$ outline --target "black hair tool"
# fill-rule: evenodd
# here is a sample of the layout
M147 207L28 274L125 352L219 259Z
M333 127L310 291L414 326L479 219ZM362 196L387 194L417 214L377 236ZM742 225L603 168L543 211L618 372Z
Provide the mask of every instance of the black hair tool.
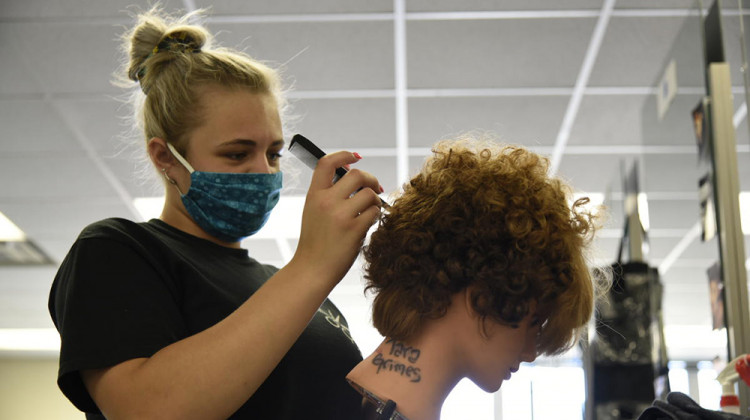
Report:
M305 137L299 134L295 134L292 139L289 148L290 152L309 167L314 170L316 167L319 159L327 154L324 152L311 141ZM335 175L332 182L335 183L348 172L345 168L341 167L336 168ZM388 208L391 206L381 198L381 202L384 208Z

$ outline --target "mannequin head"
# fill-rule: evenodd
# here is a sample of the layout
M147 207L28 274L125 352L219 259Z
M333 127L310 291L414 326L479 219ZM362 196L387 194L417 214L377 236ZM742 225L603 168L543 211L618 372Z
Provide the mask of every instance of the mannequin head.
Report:
M551 355L563 352L572 346L591 316L596 292L585 254L595 229L593 216L583 208L589 199L579 199L571 204L572 192L566 182L548 175L548 160L521 147L502 145L489 140L465 137L437 143L420 172L404 185L403 192L384 215L365 250L367 289L374 293L373 324L383 336L396 340L408 341L418 335L430 321L444 317L458 294L463 294L485 338L489 341L501 329L516 329L534 321L534 353Z

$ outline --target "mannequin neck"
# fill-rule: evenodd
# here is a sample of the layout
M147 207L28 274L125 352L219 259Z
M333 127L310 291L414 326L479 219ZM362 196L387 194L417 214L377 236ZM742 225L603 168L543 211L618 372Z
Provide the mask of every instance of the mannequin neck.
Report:
M454 364L450 362L453 358L445 341L438 341L428 335L417 340L410 340L408 343L387 338L379 345L373 353L354 368L346 378L385 401L392 400L397 403L396 410L410 420L438 420L444 400L453 388L463 376L458 374Z
M396 410L410 420L439 420L442 406L447 396L461 379L471 375L475 368L471 353L476 351L476 343L480 341L479 325L466 306L466 294L462 292L453 296L452 301L446 312L442 317L425 321L418 334L403 341L387 338L377 347L373 353L354 368L346 378L384 401L392 400L397 403Z

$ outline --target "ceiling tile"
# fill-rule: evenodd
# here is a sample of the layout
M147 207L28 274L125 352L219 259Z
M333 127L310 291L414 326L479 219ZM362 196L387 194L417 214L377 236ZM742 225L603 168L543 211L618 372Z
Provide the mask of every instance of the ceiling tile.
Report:
M390 12L393 8L393 0L318 0L314 1L300 0L287 0L283 1L269 0L255 0L251 2L240 0L226 0L219 2L204 0L196 0L196 7L208 7L213 15L230 15L247 14L253 16L268 14L309 14L332 13L353 13Z
M84 198L95 197L113 197L115 194L105 178L87 158L68 157L58 157L51 155L40 157L22 157L10 158L0 157L0 179L9 180L0 184L0 196L5 200L22 199L38 197L48 198L53 197L63 198L70 197Z
M326 152L333 152L339 150L348 150L355 151L359 149L377 147L392 148L396 147L395 130L395 99L391 98L361 99L302 99L294 101L293 113L298 121L294 125L293 132L286 133L288 138L294 133L301 133L313 141Z
M632 86L647 87L654 86L661 77L668 61L666 59L676 38L687 18L683 17L646 17L642 18L616 17L611 18L589 80L589 86ZM701 58L700 38L696 37L694 57ZM696 26L694 34L700 36ZM690 21L697 25L697 18Z
M722 15L723 40L725 51L725 58L729 65L730 73L733 86L744 86L742 67L743 61L741 43L739 34L741 34L740 20L740 16L730 16ZM750 54L750 50L746 50L745 55ZM745 32L749 29L745 26ZM730 1L724 3L735 3ZM744 41L748 43L748 38ZM747 13L747 8L744 12Z
M509 96L501 97L410 98L408 103L409 127L409 147L429 147L439 140L453 136L459 133L476 130L492 132L503 142L533 146L554 144L569 99L565 96Z
M30 73L26 64L27 60L24 56L24 50L20 47L16 41L20 36L19 31L20 25L3 22L0 25L0 60L3 64L3 72L6 74L12 74L14 77L0 77L0 95L8 95L40 92L40 86ZM0 10L4 10L1 6Z
M450 21L412 21L407 23L408 83L410 88L427 88L570 87L574 86L596 19L581 18L575 19L470 20Z
M659 192L680 192L697 193L698 189L698 180L704 174L697 169L697 160L696 155L690 154L656 154L654 155L645 155L642 160L643 164L641 168L643 175L641 189L646 192L658 191Z
M148 8L151 1L139 0L76 0L75 2L50 0L5 0L0 8L0 18L13 20L18 19L48 19L71 18L84 18L122 17L125 11L133 9L134 5L144 9ZM180 0L160 0L160 4L167 10L184 7Z
M134 155L129 155L125 154L114 158L100 156L105 167L111 172L132 198L160 196L164 194L164 185L161 180L160 175L149 160L145 156L141 159Z
M698 194L697 189L695 193L696 198L692 201L688 200L681 200L679 205L673 200L649 200L648 207L649 219L651 226L661 229L685 229L686 233L700 218L700 205L697 198Z
M464 0L458 3L454 0L409 0L407 3L407 10L414 12L420 12L424 11L431 12L470 11L500 11L547 10L588 9L593 9L597 10L601 8L601 1L597 0L568 0L564 2L556 2L552 3L544 0Z
M639 128L642 124L641 118L643 102L646 98L642 95L584 95L568 141L568 145L591 145L596 146L619 145L642 145Z
M351 165L354 168L368 172L375 176L388 194L400 186L397 181L396 157L373 156L369 156L365 154L359 162ZM282 162L282 172L284 172L284 188L281 194L288 195L306 195L309 187L312 174L311 170L290 154L287 155Z
M5 156L16 153L29 153L52 152L59 154L71 156L82 156L84 151L76 141L56 110L47 101L39 100L0 100L0 152Z
M384 198L387 198L387 195L401 187L397 180L397 165L395 157L371 157L363 156L363 159L352 166L370 173L376 177L385 190Z
M27 22L15 27L17 47L22 51L33 51L35 54L22 54L22 62L43 93L95 93L110 92L121 93L111 83L113 74L118 67L120 58L117 38L124 30L117 25L109 23L89 23L84 21L75 23L47 23Z
M717 246L716 242L701 242L698 238L689 243L689 247L682 252L681 257L685 260L693 260L697 259L701 261L708 260L718 259ZM649 238L649 245L650 249L648 255L648 259L658 260L662 260L670 254L684 237L661 238L657 237ZM693 272L698 273L697 275L703 276L706 270L696 270L693 266ZM710 266L710 262L706 267ZM651 227L654 228L653 224Z
M318 22L312 23L218 24L210 25L211 30L216 32L222 45L240 49L276 67L283 65L287 83L292 85L295 90L307 90L386 89L393 88L393 26L391 22Z
M652 0L630 0L626 1L619 1L615 3L615 9L671 9L684 10L688 9L693 10L697 10L697 0L660 0L656 2Z
M115 99L103 95L98 98L79 99L75 100L61 99L56 100L61 111L69 123L79 129L86 142L103 157L129 156L134 153L139 153L145 150L145 141L135 127L135 122L132 116L130 105Z
M697 155L697 142L694 130L692 112L701 101L702 94L680 94L675 96L668 110L660 121L658 115L655 96L649 96L643 104L641 116L641 126L642 144L647 145L669 145L694 147Z
M596 192L603 193L608 190L615 191L621 191L620 178L620 168L621 162L632 162L637 156L624 154L618 155L598 154L596 155L564 155L561 161L557 174L562 177L570 183L576 191L583 191L591 193Z

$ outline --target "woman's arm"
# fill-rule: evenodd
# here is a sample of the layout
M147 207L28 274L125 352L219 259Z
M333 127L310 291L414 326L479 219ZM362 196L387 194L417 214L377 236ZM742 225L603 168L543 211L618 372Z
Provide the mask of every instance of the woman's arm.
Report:
M87 389L105 416L110 419L180 418L223 419L235 412L260 386L295 342L326 297L348 270L355 258L367 231L379 214L379 198L374 192L379 186L375 177L353 169L333 187L330 182L335 168L357 161L350 153L340 152L322 158L314 174L306 201L299 245L293 259L232 314L212 327L165 347L149 358L132 359L108 368L82 371L82 377ZM361 187L366 187L349 199L350 194Z

